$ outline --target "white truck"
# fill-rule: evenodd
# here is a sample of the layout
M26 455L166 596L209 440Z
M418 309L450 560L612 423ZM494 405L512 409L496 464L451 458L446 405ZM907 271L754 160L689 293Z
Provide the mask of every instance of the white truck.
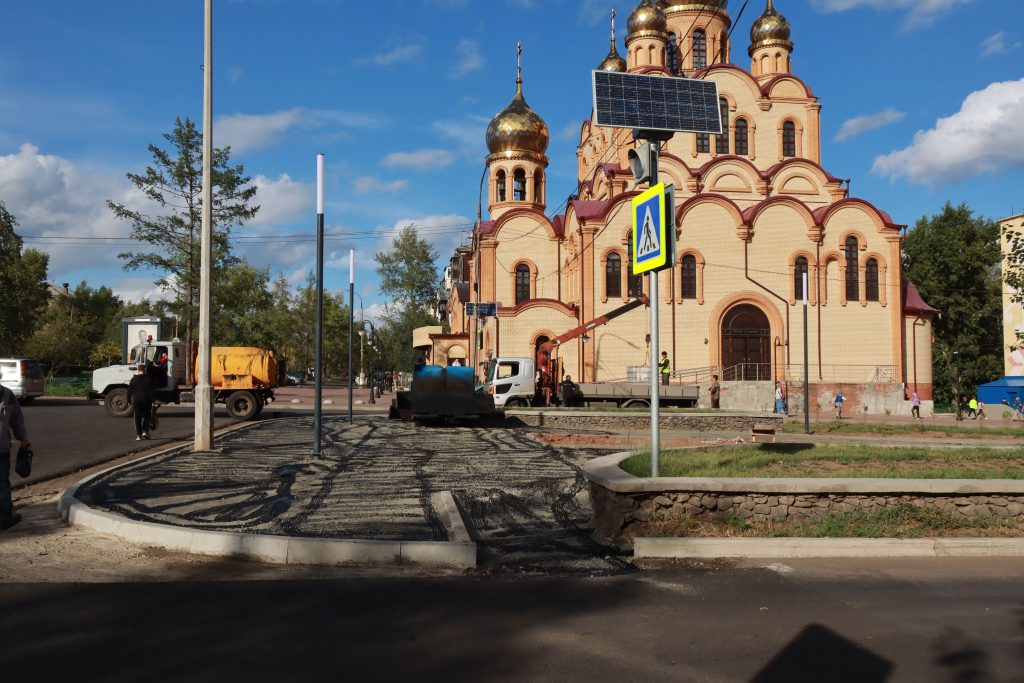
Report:
M155 399L161 403L179 403L183 400L190 400L195 387L193 373L190 369L195 367L196 349L189 353L184 343L177 339L169 341L146 341L133 348L127 363L94 370L89 398L93 400L102 399L107 413L115 417L125 417L131 413L127 390L128 384L142 362L146 364L153 378ZM215 347L211 348L211 381L215 402L225 403L231 416L244 420L256 417L268 402L272 401L277 383L277 362L272 351L253 347ZM163 354L167 355L166 365L158 363Z
M551 387L550 400L537 381L537 366L535 360L525 357L499 357L491 362L488 370L487 383L488 391L493 395L496 408L516 408L543 405L549 400L568 407L583 406L650 407L650 383L609 382L585 382L569 385L563 382ZM661 406L691 407L696 405L700 388L696 385L659 385L659 401Z

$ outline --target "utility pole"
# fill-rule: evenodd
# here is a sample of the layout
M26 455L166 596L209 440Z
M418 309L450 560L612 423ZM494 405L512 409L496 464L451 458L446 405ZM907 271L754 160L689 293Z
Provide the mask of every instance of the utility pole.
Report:
M201 452L212 451L213 411L212 388L210 383L211 361L211 337L210 300L212 257L212 134L213 118L212 114L213 70L212 27L212 0L205 0L204 59L204 90L202 194L199 324L199 343L196 374L196 385L194 390L195 420L194 428L195 450Z
M810 406L809 381L808 344L808 275L805 271L802 276L803 298L803 335L804 357L804 411L805 433L810 434L809 422Z

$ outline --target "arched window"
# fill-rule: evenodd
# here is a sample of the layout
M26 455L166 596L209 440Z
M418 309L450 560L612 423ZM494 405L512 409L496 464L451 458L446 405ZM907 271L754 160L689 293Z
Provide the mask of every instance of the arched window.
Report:
M516 201L526 201L526 182L525 171L520 168L515 170L514 175L513 200Z
M704 31L699 29L693 32L693 43L692 47L693 65L693 69L701 69L707 66L707 49L706 36Z
M749 155L748 125L745 119L738 118L735 123L734 146L734 153L737 155Z
M669 70L673 73L678 73L679 69L678 58L679 54L675 33L669 33L666 49L667 49L667 59L666 63Z
M796 157L796 137L795 124L791 121L785 121L783 128L783 157Z
M612 253L607 256L605 268L605 298L614 298L621 297L622 285L622 260L618 253Z
M874 258L869 258L866 263L865 274L865 279L866 301L879 302L879 270L878 261Z
M696 259L693 254L685 254L681 261L681 297L684 299L697 299L697 268Z
M697 153L710 153L710 135L705 133L698 133L696 136L696 149Z
M530 285L531 275L530 267L526 263L521 263L516 266L515 273L515 301L516 305L526 302L530 299L531 289Z
M543 192L544 176L543 171L537 170L535 175L534 190L535 194L533 201L540 204L543 200Z
M726 98L720 98L719 102L722 127L722 135L716 136L716 152L719 154L729 154L729 106Z
M803 278L808 272L808 261L806 257L800 256L795 260L794 279L794 288L795 298L798 302L802 302L804 297L803 284Z
M497 185L497 202L503 202L506 200L506 175L504 170L499 170L496 175Z
M849 236L846 241L845 248L846 267L845 270L845 288L847 301L859 301L859 278L858 255L858 243L857 238L853 236Z
M627 296L631 298L637 298L643 295L643 274L632 274L632 269L627 263ZM631 258L633 246L632 245L632 232L629 233L627 248Z

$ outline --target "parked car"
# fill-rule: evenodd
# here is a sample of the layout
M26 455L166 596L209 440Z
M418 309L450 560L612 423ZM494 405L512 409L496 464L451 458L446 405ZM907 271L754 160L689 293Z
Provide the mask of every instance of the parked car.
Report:
M285 378L288 385L299 385L304 384L306 378L305 373L301 372L290 372L286 373Z
M44 376L37 360L24 358L0 358L0 384L9 388L23 405L27 405L35 398L44 394Z

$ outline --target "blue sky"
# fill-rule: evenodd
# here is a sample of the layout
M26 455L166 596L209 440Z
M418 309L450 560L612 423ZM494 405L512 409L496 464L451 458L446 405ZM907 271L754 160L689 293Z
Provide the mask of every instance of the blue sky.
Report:
M476 214L486 124L514 95L516 41L523 41L524 95L550 126L549 210L575 188L575 142L580 122L590 114L590 71L607 53L609 12L616 8L620 53L626 18L636 3L601 0L214 0L214 144L233 146L232 161L243 165L259 187L260 217L235 231L237 252L297 283L315 263L315 154L326 154L327 287L337 290L347 285L347 249L358 250L357 286L369 308L381 305L371 257L397 228L414 221L445 257L465 238ZM202 121L203 0L3 0L0 11L5 37L0 44L0 198L16 216L27 245L51 253L50 281L110 286L127 299L156 296L152 274L122 272L116 253L125 250L129 225L112 218L104 200L139 202L124 174L143 171L150 160L146 145L159 144L177 115ZM967 202L981 215L998 219L1024 210L1024 4L1015 0L775 0L793 26L793 71L810 85L823 104L823 165L835 176L852 179L852 195L868 199L904 224L938 211L945 201ZM732 61L748 69L749 26L763 10L764 0L750 0L734 31ZM308 234L306 242L273 242L274 235ZM730 0L729 10L736 21L744 0Z

